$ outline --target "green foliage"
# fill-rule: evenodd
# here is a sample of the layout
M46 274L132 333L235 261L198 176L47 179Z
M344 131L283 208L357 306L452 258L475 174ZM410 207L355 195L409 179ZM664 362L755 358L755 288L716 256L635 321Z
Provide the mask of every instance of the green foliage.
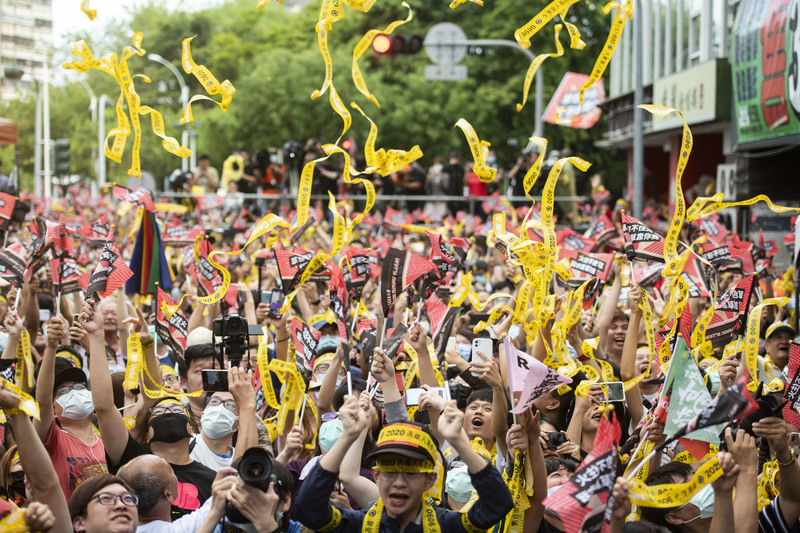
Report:
M146 53L157 53L180 68L181 40L193 36L192 54L196 62L207 66L219 80L230 79L237 89L227 113L208 101L193 104L198 153L208 153L218 169L227 155L242 145L254 150L312 137L331 143L339 136L343 123L330 107L327 94L313 102L310 93L322 86L325 72L314 29L320 2L312 3L296 14L274 1L258 12L254 0L232 0L219 7L198 11L169 11L162 2L153 0L134 9L131 23L97 39L87 39L96 57L112 52L119 54L130 44L133 31L143 31ZM473 48L463 62L469 69L469 79L462 82L425 81L423 67L429 61L424 51L417 56L378 57L369 49L359 61L368 86L382 104L380 110L355 90L350 74L353 47L368 29L385 27L389 22L406 16L407 10L396 1L381 1L365 14L347 8L345 15L328 34L334 65L334 83L346 105L355 100L379 126L377 147L407 149L418 143L424 154L423 165L457 147L466 155L469 151L461 131L453 127L459 118L467 118L482 138L492 143L501 162L512 164L534 130L534 89L524 110L517 112L514 105L521 101L524 76L529 63L523 54L509 48ZM517 0L488 0L483 8L469 2L452 11L447 1L413 0L414 19L396 32L423 36L433 24L447 20L459 24L470 38L513 39L514 30L528 21L544 3L523 5ZM51 90L51 125L53 138L72 138L72 168L88 178L94 177L92 151L97 149L97 129L86 106L89 100L84 89L73 83ZM593 1L574 4L567 19L578 26L587 45L583 51L568 49L569 38L565 30L560 37L566 48L564 57L544 61L545 104L567 71L589 73L609 31L610 20ZM168 135L181 139L179 86L174 76L162 65L134 55L129 62L132 72L146 74L153 82L134 81L144 104L153 106L163 114ZM544 129L552 150L568 147L572 153L595 163L591 171L624 176L625 160L617 151L593 147L606 127L602 121L590 131L546 124ZM19 121L23 170L29 178L32 171L33 97L21 101L0 104L0 115ZM159 139L151 133L147 116L142 118L142 167L159 179L181 165L179 159L163 150ZM115 103L120 91L112 77L95 70L81 75L98 95L107 94ZM535 54L554 52L553 21L534 37L531 49ZM126 181L133 139L130 135L121 165L108 160L108 179ZM367 137L368 123L353 109L353 125L350 132L360 148ZM192 75L183 75L193 94L206 94ZM113 108L106 108L107 130L117 124ZM0 156L10 162L6 150Z

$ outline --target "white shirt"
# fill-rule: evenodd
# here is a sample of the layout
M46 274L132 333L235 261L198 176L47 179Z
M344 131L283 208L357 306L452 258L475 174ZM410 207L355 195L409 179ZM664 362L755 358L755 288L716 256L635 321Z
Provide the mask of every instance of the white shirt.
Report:
M140 525L136 528L136 533L194 533L200 528L210 512L213 498L208 498L201 507L189 514L184 516L173 522L168 522L159 520Z
M219 456L210 449L201 435L196 435L190 444L190 458L215 471L219 471L222 468L231 466L234 448L229 446L229 455L226 457Z

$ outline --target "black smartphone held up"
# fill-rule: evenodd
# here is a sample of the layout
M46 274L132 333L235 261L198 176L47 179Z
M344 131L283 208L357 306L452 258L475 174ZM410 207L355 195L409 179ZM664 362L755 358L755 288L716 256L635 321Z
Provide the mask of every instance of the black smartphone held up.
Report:
M219 369L206 369L202 371L202 377L203 391L208 392L228 391L228 371Z
M269 303L269 307L268 316L271 318L281 318L281 308L283 307L285 299L285 295L282 290L278 289L273 289L271 292L271 298Z

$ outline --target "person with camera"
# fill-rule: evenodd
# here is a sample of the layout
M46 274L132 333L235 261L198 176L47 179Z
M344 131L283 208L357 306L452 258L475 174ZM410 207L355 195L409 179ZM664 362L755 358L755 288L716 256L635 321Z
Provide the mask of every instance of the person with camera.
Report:
M236 478L232 476L237 471L230 467L221 468L217 473L211 488L212 496L198 509L173 521L171 508L179 490L179 482L170 465L163 459L154 455L143 455L134 459L122 467L118 473L119 478L125 481L131 488L138 500L137 508L139 525L136 529L137 533L175 533L204 532L211 533L225 514L228 493L236 483Z
M296 506L305 511L300 518L304 526L329 532L360 531L472 531L478 529L488 529L501 520L513 507L513 500L499 473L473 449L463 427L463 414L453 401L447 403L439 419L439 432L454 448L468 468L472 483L478 492L479 498L466 514L432 507L422 497L436 482L434 467L437 450L434 439L425 426L408 422L403 422L389 425L382 430L375 450L369 457L377 462L373 470L380 497L368 510L352 511L332 506L327 499L338 480L338 471L345 455L369 421L366 413L360 407L355 397L347 396L339 414L343 427L343 433L331 450L310 473L299 493Z

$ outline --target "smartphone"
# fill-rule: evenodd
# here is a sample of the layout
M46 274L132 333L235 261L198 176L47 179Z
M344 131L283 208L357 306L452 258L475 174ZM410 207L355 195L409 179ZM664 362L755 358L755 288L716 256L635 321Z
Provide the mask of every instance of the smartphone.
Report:
M285 296L282 290L278 289L273 289L271 292L271 298L269 303L269 307L268 316L271 318L281 318L281 309L284 304Z
M476 326L479 322L488 320L490 316L490 313L470 313L469 318L469 326Z
M422 388L411 388L405 390L405 397L407 406L414 406L419 405L419 401L420 395L426 391ZM443 399L447 399L445 393L445 387L435 387L431 388L431 392L435 392Z
M602 402L615 402L624 401L625 398L624 393L624 384L620 380L615 382L609 382L599 383L599 385L603 386L607 393L607 399L605 395L596 396Z
M42 322L46 322L50 320L51 318L51 311L47 309L40 309L39 312L39 321Z
M446 344L446 349L447 351L456 349L456 338L454 337L449 337Z
M228 374L227 370L217 369L206 369L202 371L202 377L203 391L208 392L228 391Z
M479 362L490 361L493 355L493 348L492 339L488 338L475 338L472 343L471 362ZM487 359L485 359L478 354L480 351ZM472 375L477 377L479 374L472 372Z
M262 291L261 294L261 303L264 304L269 305L271 302L271 292L269 291Z

